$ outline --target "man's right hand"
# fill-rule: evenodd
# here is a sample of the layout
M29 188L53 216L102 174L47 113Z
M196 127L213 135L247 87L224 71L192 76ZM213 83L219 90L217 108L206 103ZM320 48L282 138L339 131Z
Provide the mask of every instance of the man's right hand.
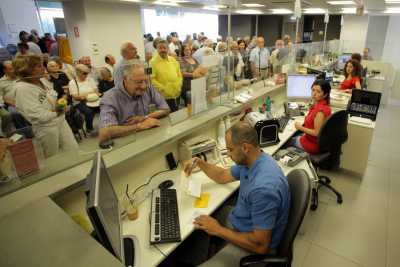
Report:
M144 130L160 126L160 121L158 119L150 118L151 117L147 118L144 121L140 122L139 127L140 130Z
M186 176L190 176L194 168L196 168L196 167L201 159L197 157L195 157L183 163L183 168L186 175Z

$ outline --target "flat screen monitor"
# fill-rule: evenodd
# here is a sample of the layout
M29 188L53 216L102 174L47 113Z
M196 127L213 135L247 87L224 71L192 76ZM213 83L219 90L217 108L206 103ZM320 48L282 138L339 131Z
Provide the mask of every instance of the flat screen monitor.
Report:
M289 74L287 80L287 98L290 100L306 100L311 99L311 88L317 76L313 75Z
M89 190L87 198L87 213L94 228L97 237L103 246L123 263L124 263L122 231L120 216L120 211L119 202L100 152L97 152L93 160L92 170L91 171L87 178L87 186Z
M337 66L339 70L343 70L345 65L347 61L351 59L351 54L343 54L338 57L338 61Z

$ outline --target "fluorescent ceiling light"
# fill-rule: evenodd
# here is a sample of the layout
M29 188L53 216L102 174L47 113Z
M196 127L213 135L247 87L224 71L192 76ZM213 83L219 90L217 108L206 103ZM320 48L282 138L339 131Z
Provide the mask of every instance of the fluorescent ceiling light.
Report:
M218 8L223 9L228 7L225 5L211 5L213 6L209 6L213 8Z
M344 14L356 14L356 8L342 8L341 13Z
M400 3L400 0L386 0L385 3Z
M352 1L327 1L328 4L333 5L354 5L356 4Z
M272 10L272 14L291 14L294 12L288 9L270 9L271 12Z
M207 10L218 11L221 9L227 8L227 6L223 5L213 5L211 6L203 6L203 9Z
M152 3L156 5L172 6L179 6L179 4L175 2L160 1L156 1Z
M254 3L249 3L247 4L242 4L242 6L249 7L265 7L265 5Z
M400 13L400 7L388 7L390 8L385 8L387 9L383 12L386 13Z
M306 8L303 13L306 14L325 14L326 12L326 10L321 8Z
M121 0L119 1L128 2L142 2L139 0Z
M261 14L263 13L259 10L253 9L241 9L234 11L239 14Z

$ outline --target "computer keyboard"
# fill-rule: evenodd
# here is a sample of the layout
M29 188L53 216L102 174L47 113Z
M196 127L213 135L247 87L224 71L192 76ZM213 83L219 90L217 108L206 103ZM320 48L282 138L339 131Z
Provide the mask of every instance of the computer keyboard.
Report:
M155 189L152 193L151 213L150 228L150 244L164 243L173 242L180 242L181 240L179 218L177 200L177 194L175 189Z
M283 116L279 118L278 117L279 127L280 125L279 130L279 132L283 132L288 123L290 119L289 117Z

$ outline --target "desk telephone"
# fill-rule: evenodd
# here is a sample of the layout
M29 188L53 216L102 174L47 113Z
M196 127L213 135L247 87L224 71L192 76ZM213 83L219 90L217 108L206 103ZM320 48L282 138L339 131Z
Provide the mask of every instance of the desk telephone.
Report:
M279 161L286 165L290 167L296 166L299 162L306 158L307 158L307 153L294 147L290 147L286 149L282 149L275 153L274 156L275 160Z

